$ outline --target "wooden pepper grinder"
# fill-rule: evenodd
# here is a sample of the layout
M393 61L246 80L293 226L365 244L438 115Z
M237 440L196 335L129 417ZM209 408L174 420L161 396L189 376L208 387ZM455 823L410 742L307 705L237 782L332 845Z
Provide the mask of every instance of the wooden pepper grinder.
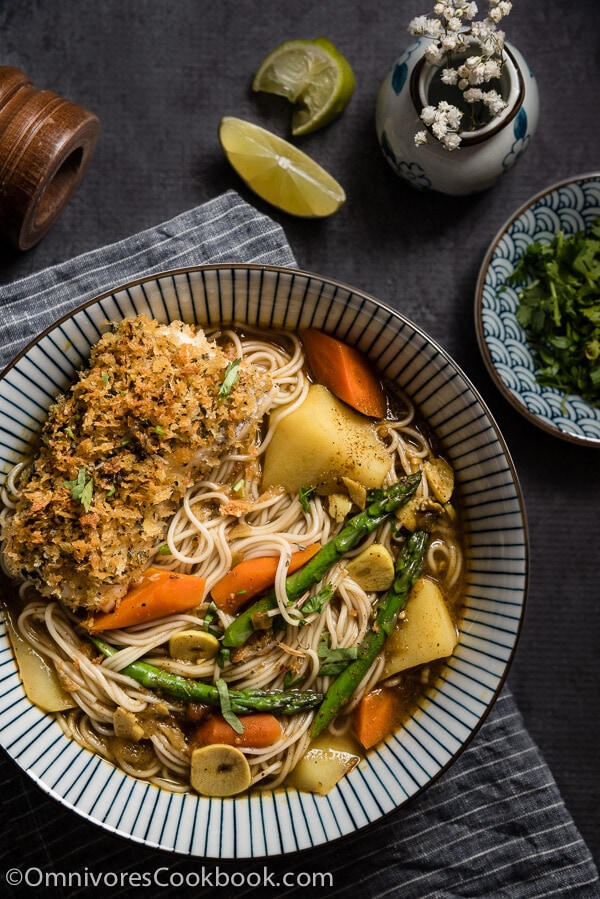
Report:
M11 66L0 66L0 236L20 250L29 249L45 235L58 218L79 184L92 157L99 135L99 119L82 107L63 98L49 90L37 90L25 73Z

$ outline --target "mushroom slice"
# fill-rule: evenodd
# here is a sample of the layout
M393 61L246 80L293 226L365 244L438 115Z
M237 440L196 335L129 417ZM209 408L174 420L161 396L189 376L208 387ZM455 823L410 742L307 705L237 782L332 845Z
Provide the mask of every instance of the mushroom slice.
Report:
M198 748L192 752L191 759L190 781L193 788L199 793L207 796L220 797L233 796L248 789L251 783L251 773L249 764L244 754L236 747L224 744L212 744L207 746Z
M389 551L384 545L375 543L365 548L360 554L348 562L346 569L351 578L366 591L382 591L389 590L394 582L395 574L395 568L394 561Z
M219 641L212 634L199 630L190 629L177 632L169 638L169 653L171 658L195 662L213 659L219 650Z

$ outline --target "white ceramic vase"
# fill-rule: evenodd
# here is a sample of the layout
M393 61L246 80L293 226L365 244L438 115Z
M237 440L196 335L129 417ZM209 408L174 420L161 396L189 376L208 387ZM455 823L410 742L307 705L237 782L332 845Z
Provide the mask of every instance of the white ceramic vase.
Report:
M462 132L462 141L458 149L449 150L431 136L425 145L415 146L415 134L425 128L419 114L430 101L429 90L437 68L427 61L424 52L431 39L420 37L393 64L382 84L376 104L376 133L384 155L395 172L415 188L453 195L471 194L489 188L512 167L529 145L537 126L539 111L539 96L534 76L520 52L510 44L506 44L500 90L507 107L488 124L475 130Z

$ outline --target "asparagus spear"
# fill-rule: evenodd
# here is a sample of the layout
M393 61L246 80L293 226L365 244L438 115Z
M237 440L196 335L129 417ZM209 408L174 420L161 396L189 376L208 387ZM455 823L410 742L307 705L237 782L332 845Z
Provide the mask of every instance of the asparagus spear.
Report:
M188 702L197 702L217 707L221 705L220 695L217 687L167 672L142 661L135 661L124 668L121 673L132 678L148 689ZM228 690L231 711L238 715L251 711L263 711L288 715L304 711L317 705L323 698L322 694L311 691L302 692L298 691ZM117 651L113 646L95 636L88 634L88 638L105 657L113 656Z
M398 508L407 502L415 493L421 481L421 472L406 477L383 492L383 496L373 501L361 512L349 520L343 529L329 541L300 569L286 579L286 590L290 603L298 599L312 586L320 582L330 568L370 533L378 527ZM277 607L276 592L272 590L238 615L225 631L222 643L226 647L237 647L243 645L254 631L253 618L256 614L264 613Z
M359 645L357 658L346 667L331 684L313 722L310 734L312 739L318 736L330 723L347 703L382 649L387 638L394 629L399 613L404 609L411 589L422 569L428 542L428 533L421 531L414 531L399 555L396 565L396 577L391 589L379 601L374 623Z

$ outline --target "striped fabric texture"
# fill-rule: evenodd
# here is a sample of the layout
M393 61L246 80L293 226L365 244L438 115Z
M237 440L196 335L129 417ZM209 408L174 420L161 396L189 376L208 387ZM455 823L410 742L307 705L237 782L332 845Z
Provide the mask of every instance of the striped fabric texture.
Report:
M365 828L323 846L270 859L246 861L195 858L161 851L116 837L86 822L49 798L3 753L0 757L2 836L1 895L28 895L36 885L40 894L61 897L99 895L130 896L146 883L148 896L195 896L294 895L310 890L317 896L397 896L410 898L600 896L598 874L591 855L577 830L544 759L526 731L509 689L505 687L479 732L451 767L431 786L404 806ZM98 251L94 251L0 289L1 369L33 338L80 303L129 280L165 270L204 263L243 262L296 266L282 229L232 193L227 194L159 226ZM15 868L28 875L19 886L12 886L6 873Z

